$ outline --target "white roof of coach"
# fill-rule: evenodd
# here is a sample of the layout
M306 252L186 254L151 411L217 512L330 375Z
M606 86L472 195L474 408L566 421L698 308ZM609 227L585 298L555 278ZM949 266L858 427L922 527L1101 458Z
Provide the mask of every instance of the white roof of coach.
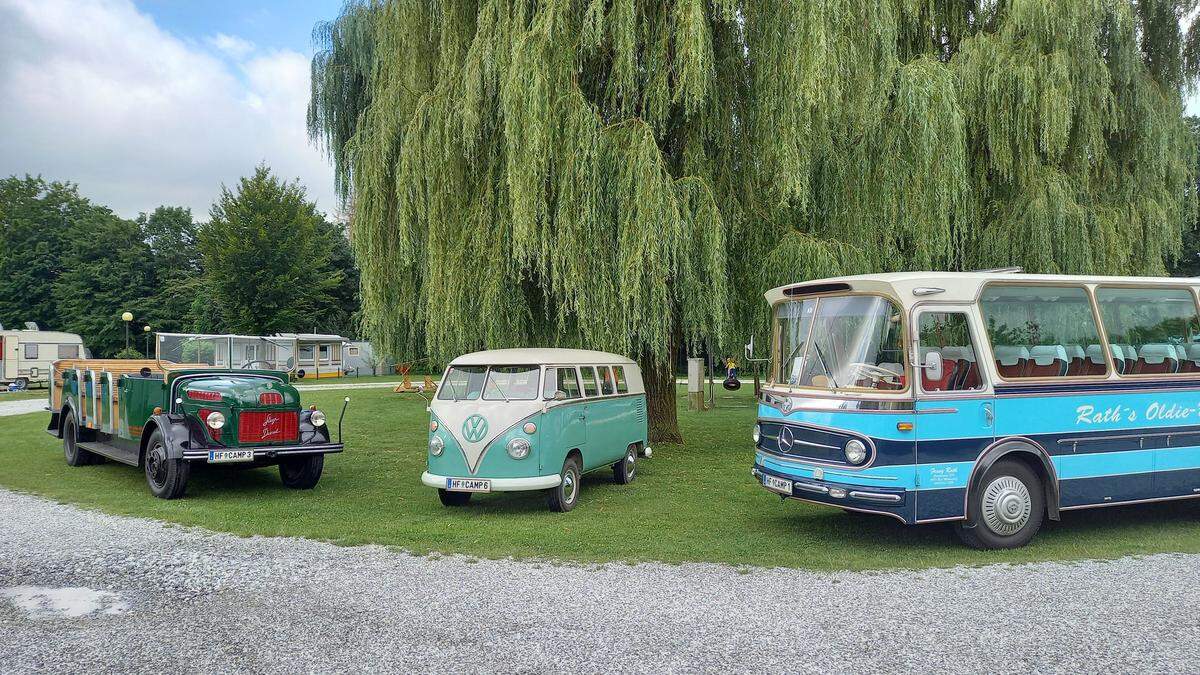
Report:
M480 351L463 355L454 359L450 365L528 365L551 364L624 364L635 365L634 361L624 356L599 351L572 349L548 348L517 348Z
M1200 278L1133 277L1031 274L998 271L994 272L906 272L860 275L805 281L775 288L764 294L771 305L786 299L785 290L832 284L846 284L852 291L878 293L894 297L907 307L925 300L970 303L977 298L983 285L990 282L1033 282L1074 284L1200 285ZM918 295L913 292L919 289L926 290Z

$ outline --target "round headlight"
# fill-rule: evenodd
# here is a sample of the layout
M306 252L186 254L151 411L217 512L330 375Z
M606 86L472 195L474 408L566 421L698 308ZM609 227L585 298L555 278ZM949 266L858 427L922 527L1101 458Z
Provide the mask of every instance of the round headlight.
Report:
M444 441L439 437L432 437L429 442L429 451L434 456L440 456L444 449Z
M310 423L315 427L323 426L326 422L326 414L319 410L311 411L310 418Z
M536 425L532 422L528 422L524 424L523 429L524 433L531 435L535 433L537 429Z
M225 417L220 411L214 411L209 413L205 420L206 424L212 429L217 430L222 428L226 422Z
M759 443L761 432L760 425L756 423L753 428L752 437L755 444Z
M857 439L851 439L846 444L844 449L847 460L852 464L860 464L866 459L867 453L867 449L865 445Z
M531 448L531 444L527 439L521 438L514 438L508 443L506 448L509 456L515 459L523 459L529 455Z

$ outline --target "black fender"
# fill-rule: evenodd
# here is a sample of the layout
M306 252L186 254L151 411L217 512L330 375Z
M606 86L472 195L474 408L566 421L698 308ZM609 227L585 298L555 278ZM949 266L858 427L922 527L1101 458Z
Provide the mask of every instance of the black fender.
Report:
M68 417L74 420L80 440L88 441L94 439L94 431L84 427L80 416L72 399L67 399L62 405L60 411L52 412L50 423L48 424L47 431L59 439L63 438L63 428Z
M192 434L185 415L161 413L150 417L143 427L140 439L139 462L144 458L150 438L155 430L161 432L168 459L183 459L183 449L188 446Z
M1060 486L1056 471L1049 454L1035 441L1022 437L1011 437L996 441L983 452L977 461L968 480L968 510L971 502L970 496L982 487L983 478L995 463L1013 454L1019 454L1024 458L1033 458L1040 463L1044 475L1050 478L1044 482L1045 498L1048 517L1052 520L1060 520Z
M301 411L299 418L299 440L302 445L317 444L326 444L330 442L330 433L328 421L319 427L312 425L311 420L312 411L306 409Z

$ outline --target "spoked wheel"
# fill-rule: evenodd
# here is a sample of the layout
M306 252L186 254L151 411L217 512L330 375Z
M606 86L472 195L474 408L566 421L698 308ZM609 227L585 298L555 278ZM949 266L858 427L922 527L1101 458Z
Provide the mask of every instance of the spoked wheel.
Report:
M68 465L75 467L98 463L98 456L84 449L78 447L78 428L73 416L68 416L64 423L63 436L64 456Z
M190 465L186 460L169 458L161 432L156 428L149 439L144 461L144 469L148 486L155 496L164 499L174 499L183 496L190 473Z
M473 493L467 492L463 492L451 491L439 488L438 493L439 499L444 506L451 507L464 506L468 504Z
M956 526L960 538L971 547L981 549L1000 549L1020 547L1028 543L1040 528L1044 518L1045 506L1041 481L1033 471L1020 462L1001 460L988 471L979 487L970 497L968 507L968 520Z
M323 454L317 454L307 457L293 458L281 460L279 466L281 480L285 486L294 489L311 489L319 482L323 469Z
M612 466L615 482L622 485L631 483L635 476L638 451L636 444L631 444L627 449L626 453L622 460L616 463Z
M582 472L579 459L573 454L565 460L560 476L561 480L559 485L551 489L548 501L550 509L557 512L567 512L573 509L577 502L580 488Z

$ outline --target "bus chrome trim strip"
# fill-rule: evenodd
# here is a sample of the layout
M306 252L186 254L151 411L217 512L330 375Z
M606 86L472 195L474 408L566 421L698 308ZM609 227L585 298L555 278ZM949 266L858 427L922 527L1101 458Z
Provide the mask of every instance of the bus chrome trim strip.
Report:
M892 517L905 524L910 524L902 515L887 511L863 508L836 503L818 501L801 497L792 496L791 499L826 507L839 508L850 511L879 515L883 515Z
M1173 501L1200 498L1200 494L1193 494L1189 495L1181 495L1165 497L1107 502L1060 507L1060 511L1075 510L1082 510L1101 507L1131 505L1146 503Z
M849 492L849 497L871 501L888 502L898 503L902 501L902 497L900 495L861 491L854 490Z

